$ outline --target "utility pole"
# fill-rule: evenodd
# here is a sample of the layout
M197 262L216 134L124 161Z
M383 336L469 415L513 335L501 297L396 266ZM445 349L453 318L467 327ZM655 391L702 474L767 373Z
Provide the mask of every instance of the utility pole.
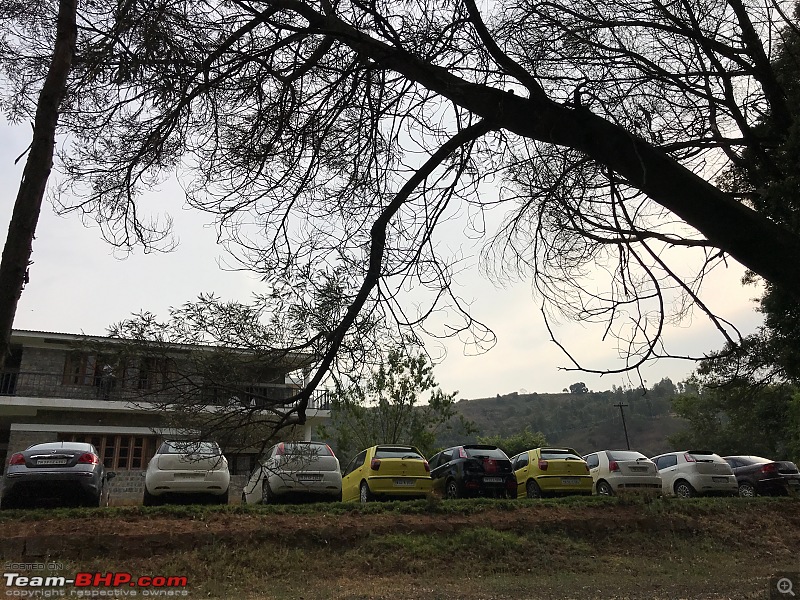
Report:
M622 421L624 431L626 440L626 445L628 450L630 450L630 446L627 429L624 414L623 408L629 406L621 402L613 406L617 406L620 410Z

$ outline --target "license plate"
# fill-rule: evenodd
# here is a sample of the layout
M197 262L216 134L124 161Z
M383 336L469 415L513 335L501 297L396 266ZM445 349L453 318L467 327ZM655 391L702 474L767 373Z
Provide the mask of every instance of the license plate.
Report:
M728 483L729 479L726 477L712 477L712 481L716 483Z
M306 481L317 482L322 480L322 474L298 474L297 477L298 481Z
M64 459L40 459L37 461L37 465L66 465L68 460Z
M647 467L630 467L630 470L634 472L645 472L647 471Z
M501 477L484 477L484 482L489 483L501 483L503 482L503 478Z
M175 479L204 479L204 474L202 473L175 473Z
M580 481L578 478L561 478L561 484L567 486L574 486L579 485Z
M411 487L415 486L415 480L408 478L401 479L394 479L393 484L398 487Z

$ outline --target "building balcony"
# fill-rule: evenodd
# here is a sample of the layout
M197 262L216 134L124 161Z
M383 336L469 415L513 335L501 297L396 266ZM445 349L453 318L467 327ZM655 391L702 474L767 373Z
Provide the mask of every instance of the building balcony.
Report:
M170 404L184 400L204 404L210 407L228 405L234 402L248 408L266 408L282 403L298 393L300 389L297 385L270 383L244 383L227 385L195 383L185 378L158 382L135 378L119 380L113 377L97 376L66 377L62 374L10 371L0 371L0 397L55 399L82 401L100 401L142 404ZM307 410L326 411L330 410L330 398L328 390L316 390L308 404ZM295 407L296 403L282 405L284 411Z

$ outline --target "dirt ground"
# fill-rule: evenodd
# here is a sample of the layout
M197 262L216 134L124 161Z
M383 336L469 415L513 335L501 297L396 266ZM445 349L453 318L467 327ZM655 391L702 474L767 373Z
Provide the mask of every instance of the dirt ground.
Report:
M261 600L295 598L378 600L460 598L466 600L526 598L768 598L769 577L782 570L800 571L800 500L753 501L733 499L715 504L706 502L631 504L602 502L596 505L564 505L523 501L512 507L489 507L483 510L427 511L423 505L415 515L391 510L381 513L319 509L295 514L221 507L182 515L163 510L121 509L88 510L80 517L33 518L20 510L20 518L0 520L0 557L7 561L62 561L79 569L124 569L145 574L170 570L191 575L193 597ZM450 556L463 556L464 568L449 569Z

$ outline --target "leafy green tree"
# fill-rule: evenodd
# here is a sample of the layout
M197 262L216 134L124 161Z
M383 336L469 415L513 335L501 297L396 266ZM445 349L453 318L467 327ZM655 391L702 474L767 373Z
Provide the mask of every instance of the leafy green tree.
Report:
M800 125L796 119L787 121L785 114L766 109L753 129L757 136L774 141L761 150L747 149L720 179L721 187L750 203L755 210L796 234L800 233ZM800 304L787 285L765 279L765 292L759 301L759 309L765 316L765 326L738 346L728 343L722 353L735 357L736 361L727 361L725 367L730 378L751 379L754 383L790 381L800 384ZM794 112L800 107L800 30L791 24L781 30L776 52L771 64L775 79L785 95L785 105ZM745 278L745 283L752 283L761 279L751 271ZM799 6L794 9L796 19L800 10Z
M575 394L585 394L589 392L588 388L584 382L577 382L570 385L569 388L570 393Z
M707 374L697 386L698 391L677 396L673 399L673 409L676 414L688 421L688 429L670 437L670 441L675 447L708 449L722 455L731 454L761 455L768 458L796 460L800 458L800 388L794 385L768 384L756 386L748 380L724 381L715 380Z
M484 437L478 436L478 443L493 445L502 449L510 458L523 451L547 445L547 440L542 432L534 432L527 428L521 432L508 436L497 435Z
M358 451L376 444L407 444L415 446L427 457L434 453L437 435L447 430L457 429L468 435L474 434L474 426L454 409L457 392L445 393L438 387L433 374L433 367L423 354L411 355L396 347L387 353L384 361L363 379L347 384L339 384L333 394L331 405L331 425L320 427L319 435L334 442L341 461L347 461Z

